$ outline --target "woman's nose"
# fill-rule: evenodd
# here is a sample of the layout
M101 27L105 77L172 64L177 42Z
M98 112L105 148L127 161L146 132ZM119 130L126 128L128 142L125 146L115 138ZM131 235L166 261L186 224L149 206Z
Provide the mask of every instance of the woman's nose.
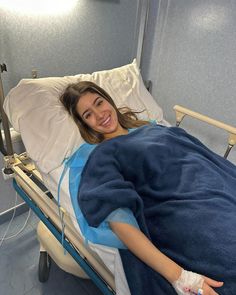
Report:
M95 115L97 119L101 119L103 116L102 112L99 110L95 110Z

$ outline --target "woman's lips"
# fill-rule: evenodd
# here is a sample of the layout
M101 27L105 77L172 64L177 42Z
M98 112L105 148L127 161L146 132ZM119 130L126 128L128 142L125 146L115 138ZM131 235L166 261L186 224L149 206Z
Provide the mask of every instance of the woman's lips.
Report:
M104 127L107 127L105 126L109 125L110 121L111 121L111 117L110 116L100 124Z

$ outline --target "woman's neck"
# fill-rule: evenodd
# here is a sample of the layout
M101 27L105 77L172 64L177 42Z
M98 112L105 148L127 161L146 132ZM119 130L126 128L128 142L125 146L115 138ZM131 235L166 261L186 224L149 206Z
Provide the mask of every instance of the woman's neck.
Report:
M106 134L104 134L104 140L106 140L117 137L118 136L124 135L128 134L128 130L122 127L121 127L114 132Z

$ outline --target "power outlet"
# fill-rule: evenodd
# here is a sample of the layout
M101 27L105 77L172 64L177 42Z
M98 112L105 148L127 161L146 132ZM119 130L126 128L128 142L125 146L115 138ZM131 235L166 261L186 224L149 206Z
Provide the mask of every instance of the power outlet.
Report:
M32 69L31 74L32 78L35 79L37 78L38 74L36 69Z

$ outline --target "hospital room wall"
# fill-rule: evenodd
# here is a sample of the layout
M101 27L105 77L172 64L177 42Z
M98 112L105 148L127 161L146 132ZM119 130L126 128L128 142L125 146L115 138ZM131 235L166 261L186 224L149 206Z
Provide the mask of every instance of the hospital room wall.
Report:
M36 69L39 77L72 75L80 73L90 73L94 71L107 69L119 66L130 62L135 55L134 49L136 37L135 30L135 26L138 0L78 0L75 7L69 12L62 14L48 15L17 12L0 8L1 30L0 41L1 63L6 63L8 67L8 73L3 74L4 90L6 94L21 78L31 78L31 70Z
M150 0L150 11L148 27L145 41L144 54L142 64L144 78L153 82L152 93L154 97L164 110L165 117L172 124L176 123L173 109L174 104L179 104L217 119L236 126L236 29L236 1L222 0ZM185 118L181 126L198 137L206 144L219 153L223 154L227 144L228 134L216 128L210 127L204 123L199 123L194 119ZM230 160L236 163L236 148L234 148L229 156Z
M3 9L0 5L0 63L6 63L9 72L1 73L5 96L12 87L13 87L23 78L31 78L31 73L32 69L36 69L38 73L38 77L72 75L80 73L90 73L95 71L113 68L130 62L135 56L135 43L137 38L135 28L137 8L138 0L79 0L73 10L65 14L51 16L35 14L18 13ZM15 193L11 186L11 182L5 182L0 172L0 215L14 205L15 199ZM3 168L2 162L3 158L0 154L0 164Z

